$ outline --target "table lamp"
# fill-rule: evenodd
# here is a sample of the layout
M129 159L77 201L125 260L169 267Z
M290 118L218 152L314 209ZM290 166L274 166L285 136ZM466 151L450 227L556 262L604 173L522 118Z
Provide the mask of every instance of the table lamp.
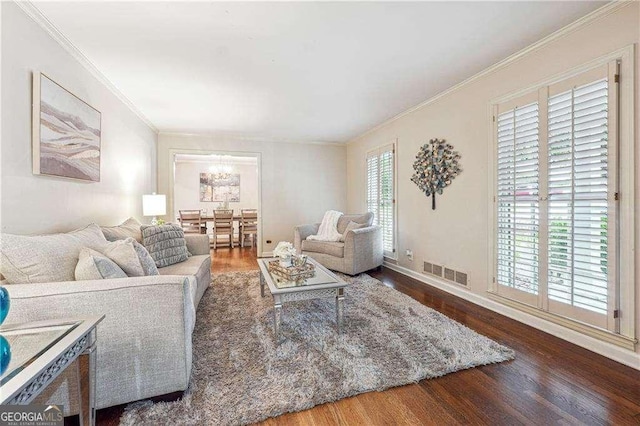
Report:
M148 195L143 195L143 216L153 216L151 223L153 225L157 225L158 221L157 216L162 216L166 215L166 195L157 194L155 193Z

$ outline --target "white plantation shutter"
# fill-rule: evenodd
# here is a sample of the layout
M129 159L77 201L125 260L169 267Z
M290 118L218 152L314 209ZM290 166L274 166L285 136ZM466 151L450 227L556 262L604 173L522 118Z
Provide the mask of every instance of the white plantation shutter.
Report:
M367 210L374 213L374 223L382 227L384 255L390 257L395 257L395 173L394 146L391 144L375 150L367 154Z
M610 141L610 134L616 135L616 91L611 79L618 68L615 62L597 67L529 94L494 106L496 149L496 240L495 291L502 295L553 313L613 331L617 326L611 319L618 303L617 296L616 252L618 219L616 201L611 193L617 191L617 143Z
M378 185L379 179L379 159L377 154L375 155L369 155L367 158L367 211L374 213L374 218L378 218L379 196L379 189Z
M548 244L549 248L548 273L549 299L605 315L608 309L608 221L608 80L604 78L549 97L548 105L549 113L548 191L549 227Z
M497 120L498 163L497 188L497 280L501 285L534 294L538 294L538 233L539 229L538 174L539 143L538 136L538 102L520 107L516 107L498 115Z

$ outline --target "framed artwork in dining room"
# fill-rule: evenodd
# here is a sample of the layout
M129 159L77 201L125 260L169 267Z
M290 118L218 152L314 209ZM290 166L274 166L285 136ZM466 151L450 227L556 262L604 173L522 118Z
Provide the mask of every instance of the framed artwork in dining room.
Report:
M240 202L240 174L229 174L226 176L221 176L216 173L200 173L200 202Z
M41 72L33 72L33 174L44 175L75 179L92 182L100 182L101 142L101 113Z

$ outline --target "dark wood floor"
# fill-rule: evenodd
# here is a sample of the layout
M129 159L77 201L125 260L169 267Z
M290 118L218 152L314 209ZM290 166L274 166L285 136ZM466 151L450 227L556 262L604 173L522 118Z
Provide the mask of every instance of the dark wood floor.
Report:
M476 331L514 349L517 353L514 361L475 368L381 392L372 392L315 407L299 413L290 413L265 421L263 425L318 425L477 424L500 425L535 424L589 424L640 425L640 372L439 290L435 289L403 275L384 268L381 272L369 272L375 278L454 319ZM257 269L254 249L219 249L214 253L212 270L216 272ZM98 411L98 425L117 425L124 406ZM174 399L180 396L174 394L161 399Z

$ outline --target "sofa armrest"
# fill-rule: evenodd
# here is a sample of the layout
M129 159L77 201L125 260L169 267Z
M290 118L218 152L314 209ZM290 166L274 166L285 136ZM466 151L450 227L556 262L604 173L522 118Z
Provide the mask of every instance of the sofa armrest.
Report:
M185 239L188 251L193 255L208 255L211 253L210 249L210 245L209 236L205 234L186 234Z
M79 318L105 314L105 319L97 326L97 346L96 395L97 409L186 389L191 371L192 354L191 337L195 323L195 309L191 295L189 278L178 276L159 276L31 284L11 284L6 286L11 298L11 307L6 323L17 323L40 320ZM72 398L63 394L55 397L70 405ZM50 390L59 393L62 388Z
M351 274L357 273L378 267L383 263L383 256L382 227L375 225L367 227L351 230L346 233L344 251L345 263L352 266Z
M316 223L314 224L299 225L294 228L294 246L297 252L297 253L301 253L302 249L301 247L302 241L306 239L308 236L317 234L321 223Z

